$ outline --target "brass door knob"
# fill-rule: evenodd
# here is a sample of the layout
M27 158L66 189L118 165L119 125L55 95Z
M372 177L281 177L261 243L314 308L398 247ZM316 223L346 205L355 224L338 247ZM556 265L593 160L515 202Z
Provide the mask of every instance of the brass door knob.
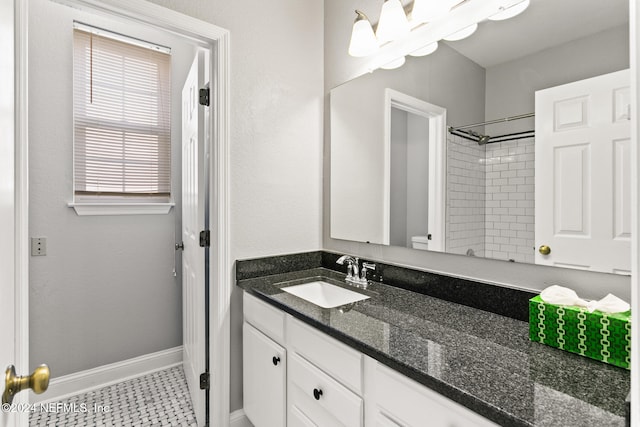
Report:
M6 369L5 388L2 398L2 404L11 404L15 395L22 390L30 388L37 394L40 394L47 390L49 384L50 372L48 366L43 364L37 367L31 375L27 376L16 376L15 366L11 365Z
M543 245L541 247L540 245L539 252L543 255L548 255L551 253L551 249L549 246Z

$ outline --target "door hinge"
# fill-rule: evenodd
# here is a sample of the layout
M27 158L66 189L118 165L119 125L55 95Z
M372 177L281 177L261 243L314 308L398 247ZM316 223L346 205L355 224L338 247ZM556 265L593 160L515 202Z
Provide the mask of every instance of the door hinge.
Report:
M203 106L210 106L210 89L207 85L207 87L201 88L199 91L199 104Z
M207 372L200 374L200 389L203 390L208 390L210 387L210 376L208 372Z
M199 243L200 247L210 247L210 230L204 230L200 232L199 237Z
M428 234L427 237L428 240L432 240L432 234Z

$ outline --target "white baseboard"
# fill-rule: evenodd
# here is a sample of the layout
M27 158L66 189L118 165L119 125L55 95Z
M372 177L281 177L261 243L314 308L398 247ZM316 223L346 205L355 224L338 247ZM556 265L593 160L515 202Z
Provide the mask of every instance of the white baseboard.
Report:
M30 403L42 403L60 400L78 394L94 390L133 378L182 364L183 356L183 350L180 346L107 365L52 379L46 392L38 396L30 391Z
M247 417L243 409L234 411L230 415L230 427L253 427L253 425Z

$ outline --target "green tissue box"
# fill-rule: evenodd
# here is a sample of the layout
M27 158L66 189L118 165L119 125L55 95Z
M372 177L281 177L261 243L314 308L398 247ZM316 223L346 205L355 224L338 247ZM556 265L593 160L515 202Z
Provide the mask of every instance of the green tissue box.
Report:
M562 306L546 303L539 295L529 300L529 322L530 340L538 342L630 370L631 332L631 312L609 314L596 311L589 313L585 308L574 306Z

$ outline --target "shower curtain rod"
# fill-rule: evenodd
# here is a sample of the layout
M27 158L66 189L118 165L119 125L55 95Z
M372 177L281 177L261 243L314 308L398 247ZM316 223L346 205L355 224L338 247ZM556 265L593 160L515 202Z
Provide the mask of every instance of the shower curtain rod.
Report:
M449 131L466 129L486 125L500 123L516 120L533 117L535 116L535 113L528 113L526 114L518 115L504 118L500 119L492 120L474 124L462 126L454 127L453 126L449 127Z
M455 129L450 128L449 131L452 134L468 140L473 141L481 145L517 140L535 137L535 130L526 131L495 136L482 135L475 132ZM486 140L482 138L486 136Z

